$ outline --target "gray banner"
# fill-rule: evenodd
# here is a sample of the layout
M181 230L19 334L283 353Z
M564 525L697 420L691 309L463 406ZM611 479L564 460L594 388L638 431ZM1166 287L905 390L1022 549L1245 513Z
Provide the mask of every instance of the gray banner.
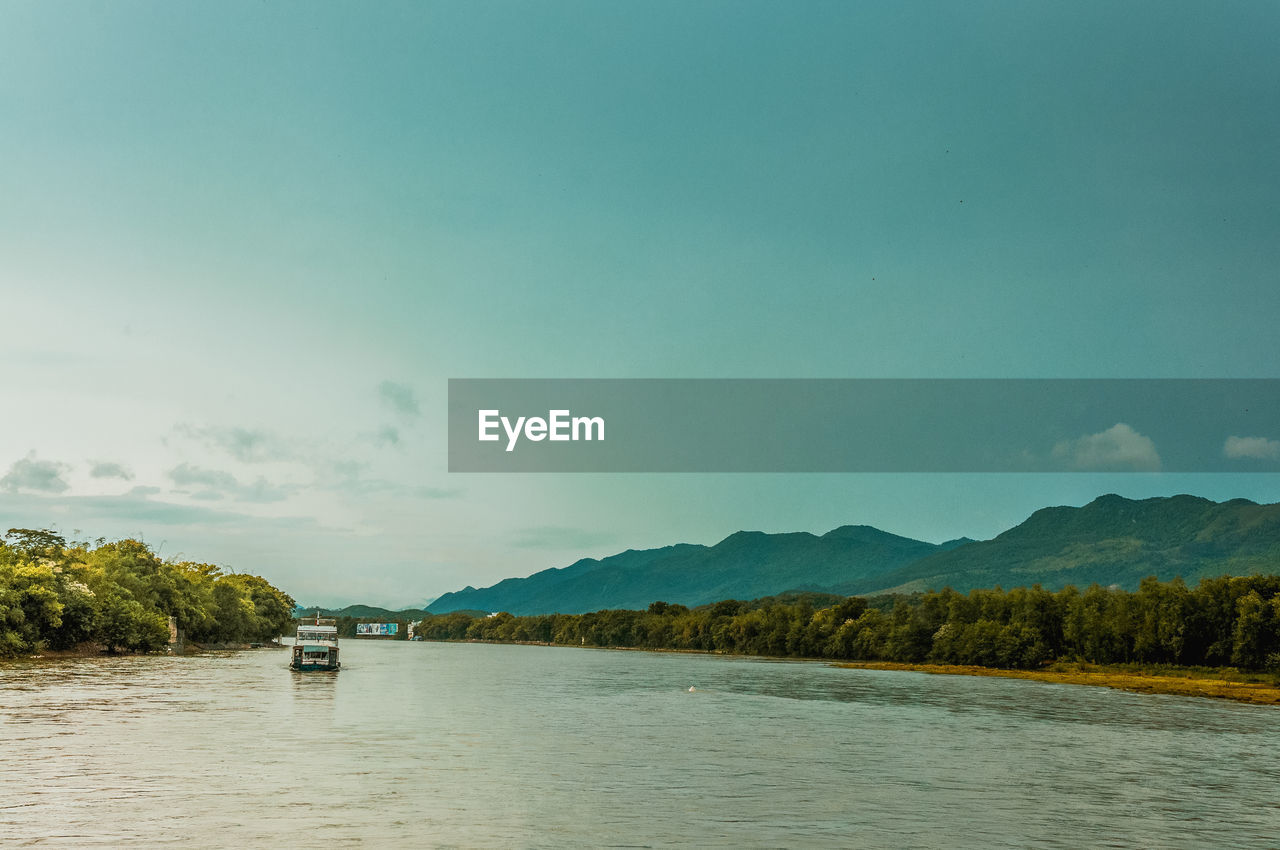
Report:
M1280 379L450 379L449 384L449 468L451 472L1271 472L1280 471Z

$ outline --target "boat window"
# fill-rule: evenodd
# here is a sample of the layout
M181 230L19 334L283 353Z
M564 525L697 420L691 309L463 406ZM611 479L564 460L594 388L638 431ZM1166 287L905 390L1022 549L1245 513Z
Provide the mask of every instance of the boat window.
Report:
M297 637L298 641L333 640L335 635L331 633L319 632L314 632L300 631Z

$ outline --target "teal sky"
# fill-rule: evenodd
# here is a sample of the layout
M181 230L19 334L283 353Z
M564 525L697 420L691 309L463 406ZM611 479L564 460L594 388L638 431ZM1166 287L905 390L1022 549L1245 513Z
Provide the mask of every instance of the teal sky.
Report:
M740 528L819 531L855 522L926 539L992 535L1046 504L1080 504L1104 492L1280 500L1276 475L1036 475L464 476L445 473L444 403L449 377L1278 377L1280 302L1280 8L1273 3L708 3L0 3L0 387L0 518L8 525L55 525L72 537L142 535L163 552L260 573L305 601L414 604L443 592L633 547L717 540Z

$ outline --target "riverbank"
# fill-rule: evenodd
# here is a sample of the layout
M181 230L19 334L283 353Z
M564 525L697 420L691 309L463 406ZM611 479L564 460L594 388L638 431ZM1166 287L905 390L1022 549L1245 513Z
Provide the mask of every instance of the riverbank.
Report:
M855 662L834 662L835 666L845 668L908 671L942 675L962 675L1025 679L1053 683L1098 686L1141 693L1164 694L1225 699L1259 705L1280 705L1280 685L1262 678L1230 671L1190 668L1160 668L1158 672L1076 663L1059 663L1040 670L1002 669L974 666L859 661Z
M18 661L46 659L100 658L154 655L192 655L206 652L237 651L255 649L283 649L284 645L278 641L248 643L241 642L231 643L203 643L185 642L179 645L169 645L164 649L152 652L126 651L111 652L104 646L94 643L84 643L68 649L44 649L38 652L0 658L0 663Z
M599 650L683 654L706 654L723 656L826 663L840 668L919 672L942 675L961 675L1024 679L1053 683L1106 687L1134 692L1224 699L1258 705L1280 705L1280 680L1267 674L1243 672L1232 668L1221 669L1165 666L1146 668L1097 665L1080 662L1058 662L1039 670L1002 669L977 666L873 661L834 661L830 659L789 656L754 656L703 650L615 646L584 646L536 641L504 641L467 639L462 641L429 641L447 643L479 643L501 645L547 646Z

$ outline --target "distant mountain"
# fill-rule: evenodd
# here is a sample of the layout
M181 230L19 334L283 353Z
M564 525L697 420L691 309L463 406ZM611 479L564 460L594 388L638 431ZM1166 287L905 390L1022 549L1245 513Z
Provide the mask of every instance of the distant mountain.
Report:
M963 591L979 587L1041 585L1052 590L1071 584L1083 588L1093 583L1133 589L1149 574L1167 580L1180 575L1191 584L1205 576L1280 571L1280 504L1260 505L1241 498L1221 503L1186 495L1137 501L1107 494L1082 507L1055 507L1039 510L1024 522L985 542L962 538L937 545L895 535L867 526L844 526L826 534L737 532L714 546L680 544L652 550L631 550L601 559L583 559L567 567L542 571L526 578L510 578L488 588L469 588L439 597L426 609L433 614L462 610L507 611L515 614L576 613L614 608L644 608L657 600L693 606L726 599L749 599L800 591L855 595L951 588Z
M295 608L294 613L295 618L311 616L316 616L317 612L323 617L353 617L359 619L371 620L381 618L388 621L397 620L419 620L428 615L425 609L404 609L396 611L380 607L355 604L338 609L326 608L315 606L299 606Z
M1180 576L1191 584L1206 576L1280 571L1280 504L1260 505L1242 498L1220 503L1190 495L1134 500L1107 494L1082 507L1055 507L1039 510L1024 522L988 541L974 542L933 554L889 572L844 583L832 589L849 594L952 588L963 591L979 587L1040 585L1053 590L1069 584L1082 588L1094 583L1133 589L1148 574L1167 580Z
M525 578L511 578L484 589L470 588L443 595L427 608L432 614L464 609L508 611L514 614L576 613L613 608L643 608L658 600L692 606L731 598L750 599L791 591L825 591L833 586L874 579L961 541L941 546L898 536L867 526L844 526L821 536L805 533L769 534L739 531L713 546L682 544L651 550L631 550L601 559L584 559L564 568L546 570Z

